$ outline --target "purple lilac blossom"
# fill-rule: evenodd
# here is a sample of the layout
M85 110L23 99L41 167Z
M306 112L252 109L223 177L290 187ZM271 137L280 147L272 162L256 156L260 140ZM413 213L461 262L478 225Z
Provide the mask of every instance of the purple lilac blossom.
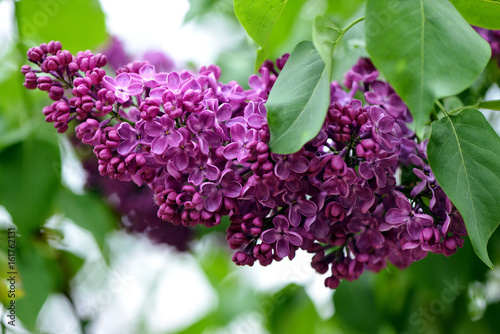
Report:
M219 83L220 69L214 65L202 67L197 74L187 71L163 72L147 62L137 61L118 68L116 77L109 76L100 68L106 64L106 57L86 51L73 56L56 41L28 50L28 59L40 69L22 66L26 88L46 91L54 102L43 109L43 113L60 133L77 123L76 136L94 149L100 175L145 186L151 190L158 217L175 225L212 227L221 223L223 216L228 216L231 223L226 229L229 247L235 250L233 261L239 265L252 265L257 261L264 266L287 257L292 260L299 249L314 254L311 265L319 274L330 272L324 283L327 287L336 288L341 280L355 280L366 270L378 272L391 263L402 269L432 252L449 256L462 246L466 232L463 219L437 183L427 162L425 142L420 142L406 124L412 120L409 111L387 82L378 80L378 72L368 58L362 58L345 76L345 87L336 81L331 84L331 101L325 121L318 135L295 154L283 155L272 153L269 148L270 135L265 105L268 95L288 56L264 63L259 73L249 79L250 89L244 90L237 82ZM409 175L404 184L398 184L396 177L399 172ZM66 93L73 96L67 100L62 82L73 84ZM359 92L365 95L367 103L354 98Z

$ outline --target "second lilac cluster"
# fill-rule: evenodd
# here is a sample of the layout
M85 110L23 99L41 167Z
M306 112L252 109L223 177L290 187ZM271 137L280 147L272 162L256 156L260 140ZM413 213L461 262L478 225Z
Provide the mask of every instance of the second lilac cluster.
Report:
M48 122L52 122L59 132L65 132L72 121L78 122L75 133L81 141L94 147L100 174L141 185L145 184L152 189L160 218L175 225L190 226L200 224L209 227L220 224L222 216L228 215L231 223L227 230L227 240L234 253L233 260L238 265L269 264L287 257L293 260L296 250L301 249L313 254L312 265L319 273L329 272L325 285L336 289L341 279L354 280L365 270L377 271L392 263L401 269L433 252L449 256L462 246L466 231L461 217L438 185L427 163L425 142L420 143L406 124L412 120L408 109L387 82L377 80L378 74L369 59L362 59L345 75L344 87L335 81L331 85L331 102L325 122L319 134L298 152L287 155L272 154L268 145L270 139L265 102L273 85L288 59L288 54L274 62L266 61L257 74L249 78L250 89L243 89L237 82L219 83L220 69L216 66L202 67L199 72L157 72L154 66L144 62L135 62L117 70L116 77L107 76L103 68L107 58L85 51L73 56L56 41L28 50L28 59L39 67L22 66L26 88L47 91L54 102L43 110Z

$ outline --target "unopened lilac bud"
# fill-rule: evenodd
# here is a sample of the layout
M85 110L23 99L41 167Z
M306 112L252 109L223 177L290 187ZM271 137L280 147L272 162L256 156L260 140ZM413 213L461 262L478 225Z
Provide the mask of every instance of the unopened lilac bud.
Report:
M325 286L331 289L335 289L339 286L340 282L339 278L332 276L325 279Z
M37 76L34 72L30 72L25 74L25 81L23 85L28 89L36 89L37 87L37 80L38 80Z
M367 159L370 159L379 153L379 145L369 138L362 140L356 147L356 153L358 156L363 157Z
M91 97L86 95L82 97L82 102L81 107L84 111L89 112L91 111L94 106L94 101Z
M259 163L263 163L267 161L268 161L269 155L269 153L263 153L258 155L257 160Z
M94 68L95 66L100 67L104 67L107 63L107 56L100 53L94 56L96 66L95 64Z
M243 234L244 233L236 233L232 235L228 240L229 247L232 249L236 249L240 248L243 244L247 242L247 240Z
M58 133L63 133L67 131L68 129L68 124L65 122L56 122L54 125L54 126L57 130Z
M30 49L29 49L27 53L28 60L32 61L33 62L39 62L43 57L45 53L44 52L40 47L35 47Z
M53 84L50 88L49 93L49 98L55 101L57 101L61 99L63 97L64 93L64 89L61 87L54 85Z
M330 162L330 165L333 170L341 174L342 173L345 171L346 165L343 159L343 158L338 155L334 155L336 156L333 156Z
M68 64L69 71L72 73L74 73L78 71L79 70L78 66L76 62L72 61L72 62Z
M247 265L252 266L255 260L254 258L250 256L243 252L239 251L233 255L233 262L234 262L238 265Z
M59 58L56 56L50 56L44 62L46 67L51 71L56 71L59 67L60 66L59 62Z
M73 59L73 58L72 54L68 51L67 50L63 50L57 53L57 55L59 62L60 65L67 65L71 63Z
M21 68L21 72L24 76L25 75L33 70L32 69L29 65L23 65Z
M50 41L47 45L47 52L54 54L55 54L62 49L62 46L61 42L57 41Z
M345 210L343 206L339 203L335 202L330 202L326 207L325 215L329 218L334 222L339 221L343 221L345 217Z
M269 149L268 145L263 142L258 142L256 148L257 152L260 153L265 153L269 151Z
M38 86L37 84L38 89L42 90L43 91L49 91L52 85L52 80L50 77L46 76L40 76L42 77L38 77L37 82Z

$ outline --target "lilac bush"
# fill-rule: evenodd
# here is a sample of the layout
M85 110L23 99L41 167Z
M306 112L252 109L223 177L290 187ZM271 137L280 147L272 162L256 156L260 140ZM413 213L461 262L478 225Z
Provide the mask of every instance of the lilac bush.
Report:
M227 215L232 223L226 228L229 247L235 250L233 261L239 265L252 265L257 261L264 266L287 257L292 260L298 248L312 254L312 267L320 274L329 273L324 283L327 287L336 288L341 279L354 280L365 270L379 271L391 263L401 269L425 257L429 252L450 255L462 246L466 231L462 218L437 183L427 163L426 142L420 142L407 125L413 120L408 109L389 84L378 79L378 72L369 59L363 57L345 76L344 84L331 82L331 101L326 120L317 136L294 154L282 155L271 152L268 145L270 138L265 104L270 91L289 56L284 56L275 62L266 61L257 74L249 78L249 89L245 89L236 82L219 83L220 69L214 65L202 67L197 74L187 71L159 72L148 62L135 62L118 69L114 77L105 73L106 56L85 51L74 55L63 49L60 43L53 41L28 50L27 56L36 67L22 66L26 88L46 91L54 102L42 110L48 122L53 123L58 132L66 132L76 122L76 136L84 143L93 146L100 175L149 187L152 191L158 217L174 225L211 227L220 224L222 217Z

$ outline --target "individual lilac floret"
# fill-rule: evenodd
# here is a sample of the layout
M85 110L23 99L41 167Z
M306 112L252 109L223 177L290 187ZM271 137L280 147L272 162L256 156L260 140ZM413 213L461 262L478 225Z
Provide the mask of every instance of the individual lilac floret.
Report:
M101 125L97 120L93 119L87 119L86 121L80 124L76 128L76 134L77 138L81 139L83 143L89 144L95 146L101 143L102 130ZM108 121L103 121L106 122Z
M257 140L257 131L253 129L246 131L244 127L240 124L235 124L230 130L232 142L224 148L223 153L224 157L229 160L237 159L240 163L244 163L248 160L250 153L249 147L251 143L255 143Z
M130 96L135 96L140 95L143 91L143 85L140 83L132 81L132 77L127 73L120 73L115 79L106 75L103 79L103 83L104 87L111 91L115 93L116 98L119 103L124 103L130 100Z
M119 125L117 132L122 140L118 146L117 150L120 155L125 156L133 150L140 144L147 145L150 141L146 134L144 130L145 123L138 124L138 129L133 128L129 123L124 122Z
M292 171L296 173L303 173L307 171L309 164L308 160L303 155L303 149L296 153L287 155L271 154L272 158L276 161L275 168L275 173L279 178L283 180L287 179L290 175Z
M388 211L385 216L385 219L387 223L395 227L398 227L405 224L407 231L412 238L417 239L419 238L424 226L431 226L433 223L433 219L430 215L424 214L416 213L412 207L408 199L403 195L398 195L396 199L397 208L393 208Z
M151 144L151 152L155 154L160 155L164 153L169 146L178 146L182 138L181 134L176 130L175 123L168 115L163 115L162 117L154 119L150 122L145 123L144 130L150 137L154 138Z
M197 138L200 149L203 154L208 154L210 147L218 147L222 144L222 140L221 136L216 133L212 130L215 122L215 116L213 112L209 111L204 111L198 115L200 116L191 115L188 117L187 122L188 129L191 130L196 137Z
M205 208L210 212L215 212L221 207L222 203L223 197L235 198L239 196L241 192L242 187L240 183L234 181L234 171L227 169L221 172L221 176L219 182L206 182L201 185L201 194L206 196L205 203Z
M271 244L276 243L275 249L276 251L276 255L281 258L284 258L290 254L290 244L297 246L301 246L302 242L302 237L299 233L289 230L290 225L288 219L282 215L278 215L273 219L273 223L275 228L264 231L261 235L261 238L264 243Z
M205 178L209 180L214 181L218 179L220 175L220 172L218 168L211 164L209 160L203 157L199 157L196 159L192 159L192 163L190 165L193 170L189 175L188 180L190 182L196 186L198 186L202 183Z

